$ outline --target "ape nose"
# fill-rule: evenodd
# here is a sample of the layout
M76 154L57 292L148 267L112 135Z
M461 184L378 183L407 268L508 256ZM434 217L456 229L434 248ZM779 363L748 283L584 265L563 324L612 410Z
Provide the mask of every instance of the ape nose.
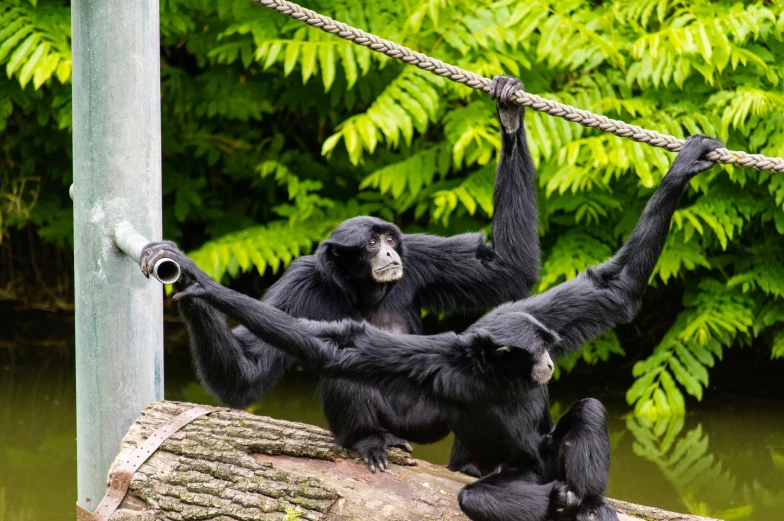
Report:
M554 368L554 366L552 361L549 361L547 365L548 368L551 372Z

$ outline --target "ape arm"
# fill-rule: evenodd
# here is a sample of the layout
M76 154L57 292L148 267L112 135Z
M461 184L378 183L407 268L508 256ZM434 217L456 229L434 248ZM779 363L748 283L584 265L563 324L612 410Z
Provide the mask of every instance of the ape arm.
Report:
M265 343L249 347L247 356L261 356L273 346L300 360L322 375L342 377L383 387L426 393L434 397L456 401L491 400L503 386L498 386L499 368L489 368L487 356L500 359L487 335L480 331L462 335L447 333L432 336L389 334L366 323L353 321L327 322L298 319L272 306L217 284L205 275L199 277L199 284L191 286L176 296L177 300L203 300L239 322Z
M672 166L647 204L631 235L614 257L582 274L543 293L511 305L511 309L531 314L561 337L550 349L552 357L562 356L582 346L584 342L597 336L618 324L630 322L638 311L645 288L661 253L669 231L672 216L689 180L697 174L713 166L712 162L703 159L708 152L723 145L719 141L703 136L693 136L687 140Z
M270 348L243 326L230 328L223 314L203 300L193 299L181 302L178 308L188 331L189 345L197 372L202 383L212 395L228 405L239 408L245 407L275 386L293 363L292 359L282 351ZM301 262L295 262L280 281L268 291L265 299L270 305L291 311L310 312L309 306L317 308L324 307L322 293L303 286L313 279L308 276L309 267ZM164 257L176 259L183 268L183 274L178 286L179 290L185 288L208 276L172 242L164 241L146 246L143 251L141 262L142 270L147 275L157 259ZM307 301L296 299L302 294L308 294Z
M403 240L405 251L405 270L410 270L417 284L420 303L427 308L446 312L458 309L483 309L525 297L538 279L540 264L540 252L537 225L538 213L535 182L535 168L528 148L522 108L503 101L522 85L517 79L497 76L493 84L494 97L498 98L498 111L501 124L501 154L497 168L494 195L495 213L492 228L492 245L486 244L481 233L459 235L445 238L420 234L406 235Z
M189 343L195 366L200 380L211 394L229 406L244 408L274 387L293 364L291 357L275 349L263 349L264 342L251 333L245 326L229 327L223 314L204 301L194 299L181 302L178 307L188 332ZM199 273L199 278L206 276L193 261L180 251L174 243L167 243L165 250L174 255L184 269L180 287L192 285L196 280L195 273ZM269 298L279 305L286 304L271 290L265 298Z
M265 344L241 325L231 330L222 314L207 303L196 299L180 303L179 310L187 328L192 355L200 380L211 394L230 406L243 408L275 386L292 364L291 358L284 353L274 349L262 349Z

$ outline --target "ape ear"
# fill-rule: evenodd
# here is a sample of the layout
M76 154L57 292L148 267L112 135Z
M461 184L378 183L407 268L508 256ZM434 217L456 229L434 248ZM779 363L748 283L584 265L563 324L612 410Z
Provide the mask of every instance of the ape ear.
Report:
M333 259L346 256L350 252L351 248L337 241L328 239L322 242L319 247L319 253L329 259Z
M532 315L523 312L522 318L528 322L532 330L546 347L552 346L560 341L560 336L555 332L545 326Z

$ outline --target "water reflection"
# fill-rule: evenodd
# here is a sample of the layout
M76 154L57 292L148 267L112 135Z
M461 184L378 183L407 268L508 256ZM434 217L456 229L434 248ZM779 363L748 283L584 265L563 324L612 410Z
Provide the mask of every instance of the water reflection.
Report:
M610 496L629 501L729 520L765 521L781 518L784 502L784 408L775 401L759 402L747 400L721 403L719 407L693 408L687 417L653 422L625 416L628 410L621 397L623 388L603 397L601 392L578 390L567 379L551 385L554 417L562 415L574 400L591 395L602 399L609 411L612 454ZM75 486L75 412L72 356L48 348L31 354L0 350L0 521L69 521L74 518ZM312 376L305 373L293 373L286 383L250 410L255 413L325 426ZM194 380L187 359L167 357L166 398L201 403L215 403ZM450 439L432 445L415 447L415 456L443 465L448 459Z
M657 422L631 417L625 419L625 427L633 436L632 450L635 455L655 465L663 477L668 481L684 510L690 513L728 520L741 519L779 519L784 508L784 496L781 492L784 481L784 447L781 410L776 413L765 407L754 411L732 411L720 418L706 418L706 424L715 427L713 441L699 420L702 415L698 413L688 423L695 426L687 427L687 418L663 419Z
M14 359L13 354L0 351L0 521L48 521L71 520L75 518L76 477L75 410L75 389L71 359L50 350L33 359L27 359L23 362Z

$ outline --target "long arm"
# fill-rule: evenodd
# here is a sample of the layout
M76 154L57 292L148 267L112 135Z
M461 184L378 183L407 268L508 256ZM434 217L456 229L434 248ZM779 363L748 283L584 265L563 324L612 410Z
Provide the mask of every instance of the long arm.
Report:
M537 227L538 212L535 182L535 168L528 148L522 108L508 102L514 92L522 87L522 83L512 77L498 77L493 81L492 94L498 101L498 114L501 125L501 155L497 168L494 195L495 213L492 228L492 245L485 243L482 234L466 234L446 238L419 234L407 235L404 240L407 260L406 269L410 266L418 283L421 304L427 308L446 312L458 309L483 309L525 297L538 279L540 264L540 251Z
M232 329L227 325L225 316L206 302L195 299L180 303L179 311L186 325L192 357L200 380L210 393L221 401L233 407L244 408L274 387L293 364L291 358L281 351L269 348L243 325Z
M176 296L179 301L205 301L242 324L265 344L248 349L248 356L264 355L256 350L269 351L274 346L289 355L301 360L321 375L343 377L391 389L413 389L437 398L461 401L492 398L503 386L498 386L499 368L492 368L487 362L487 353L495 353L495 347L481 332L462 335L451 333L429 336L389 334L366 323L347 320L336 322L315 321L296 318L272 306L217 284L202 272L196 285L191 286ZM188 265L184 265L183 272L187 273Z
M200 380L210 393L224 403L237 408L245 407L273 388L292 365L292 358L277 349L263 349L265 343L242 326L230 328L223 314L205 301L194 299L181 302L178 310L186 325L192 357ZM142 270L148 272L158 259L163 257L176 258L191 273L200 271L193 261L183 254L174 242L164 241L146 246L142 254ZM196 281L184 271L179 288L187 287ZM267 295L278 305L283 304L271 291Z
M582 346L584 342L601 334L618 324L630 322L639 309L645 288L661 253L669 231L672 216L689 180L698 173L709 168L714 164L702 158L710 151L723 145L719 141L703 136L692 136L686 143L658 188L647 204L631 235L615 256L598 266L543 293L512 305L511 309L531 314L561 337L550 349L552 357L562 356Z

